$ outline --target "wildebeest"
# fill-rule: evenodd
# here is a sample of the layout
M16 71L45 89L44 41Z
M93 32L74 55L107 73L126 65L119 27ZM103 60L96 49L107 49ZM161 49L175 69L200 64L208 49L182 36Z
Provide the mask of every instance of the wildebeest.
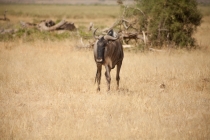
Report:
M107 82L108 89L107 89L109 92L110 88L111 77L110 75L111 69L114 69L117 64L116 78L117 84L117 89L119 89L120 71L122 63L124 56L123 48L121 43L118 37L113 37L108 34L104 36L99 36L99 37L95 35L97 28L94 32L94 37L98 40L95 42L94 49L94 58L97 66L97 70L95 79L95 83L97 80L98 86L97 90L100 91L100 87L101 75L102 65L104 65L106 70L105 74Z

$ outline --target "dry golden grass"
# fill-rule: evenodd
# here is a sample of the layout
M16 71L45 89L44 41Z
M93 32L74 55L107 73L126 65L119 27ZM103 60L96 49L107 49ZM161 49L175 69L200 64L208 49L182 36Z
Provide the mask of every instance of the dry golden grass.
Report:
M96 92L97 85L94 82L96 70L92 50L78 50L75 46L77 41L72 39L59 42L45 41L25 42L21 39L14 42L0 42L0 139L28 139L32 140L63 139L167 139L210 139L210 67L209 30L209 16L206 16L201 26L195 36L200 42L202 49L189 52L182 50L173 50L164 52L156 53L147 52L143 53L126 50L121 72L120 91L115 91L115 68L111 73L112 79L110 92L106 93L106 81L103 73L101 85L101 92ZM96 22L106 24L113 23L114 19L110 19L107 17L99 20L93 18ZM88 26L88 18L74 20L81 22L80 25ZM109 19L109 22L103 23L105 19ZM29 17L23 17L29 20Z
M210 134L210 57L209 52L198 51L192 52L177 51L169 53L136 53L125 51L125 56L121 72L120 90L116 92L115 70L112 71L112 77L111 90L108 94L106 91L106 81L103 74L102 81L102 91L97 94L94 82L94 78L96 70L92 51L88 50L77 50L74 46L74 42L67 41L61 42L46 42L38 41L34 43L22 43L21 41L13 43L1 43L0 54L0 124L0 133L1 139L210 139ZM165 84L165 88L160 86L161 84Z

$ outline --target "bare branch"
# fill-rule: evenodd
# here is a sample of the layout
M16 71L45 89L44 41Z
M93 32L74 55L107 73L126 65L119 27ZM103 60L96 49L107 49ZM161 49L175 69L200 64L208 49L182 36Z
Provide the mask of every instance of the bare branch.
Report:
M167 52L165 50L161 50L152 48L149 48L150 51L155 52Z
M126 30L131 26L129 25L128 27L124 21L123 24Z
M4 13L4 18L0 18L0 20L9 21L11 20L6 17L7 10L5 10Z
M135 46L132 45L123 45L123 48L131 48Z
M89 29L88 30L90 31L95 30L94 27L94 26L93 22L90 22Z
M139 11L145 16L144 12L139 8L136 8L134 9Z
M21 21L20 22L21 26L25 28L30 27L36 27L37 24L27 22Z
M144 31L142 31L143 35L144 42L145 46L147 44L146 40L146 36Z

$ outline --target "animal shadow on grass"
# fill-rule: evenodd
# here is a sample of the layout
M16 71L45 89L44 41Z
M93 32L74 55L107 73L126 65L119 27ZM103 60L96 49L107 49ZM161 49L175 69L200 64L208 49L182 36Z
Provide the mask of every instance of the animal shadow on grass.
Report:
M133 95L134 93L135 92L127 88L120 88L117 90L119 95Z
M114 95L127 95L127 96L135 94L134 93L134 91L132 91L127 88L119 88L118 90L112 89L111 89L108 91L96 91L96 93L101 94Z

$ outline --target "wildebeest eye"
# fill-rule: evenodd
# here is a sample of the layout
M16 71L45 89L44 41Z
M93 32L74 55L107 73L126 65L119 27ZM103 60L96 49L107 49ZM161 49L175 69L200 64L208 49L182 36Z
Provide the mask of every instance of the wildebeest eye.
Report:
M105 47L106 43L105 40L103 41L98 41L97 45L100 47Z

